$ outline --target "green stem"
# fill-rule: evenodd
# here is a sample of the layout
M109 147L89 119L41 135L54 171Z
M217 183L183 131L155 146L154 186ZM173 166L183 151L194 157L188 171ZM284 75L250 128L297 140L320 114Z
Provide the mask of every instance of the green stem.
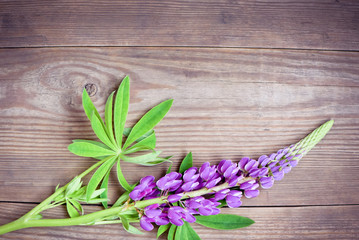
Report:
M9 232L14 231L20 229L32 227L45 227L62 226L85 225L94 223L96 220L106 218L111 216L118 215L121 213L123 206L119 207L113 208L103 210L85 215L73 218L59 219L41 219L37 220L33 219L27 219L21 218L17 220L7 224L0 227L0 235Z
M71 181L64 186L58 189L54 193L39 204L19 219L6 225L0 226L0 234L1 236L3 229L5 229L10 228L10 229L14 226L22 225L22 222L26 222L34 216L38 214L44 210L47 209L49 204L58 196L65 191L68 185ZM106 158L96 163L90 167L85 171L78 176L82 178L103 163L109 159ZM25 227L21 227L10 231L12 231L23 228ZM5 231L4 233L8 232L9 231Z

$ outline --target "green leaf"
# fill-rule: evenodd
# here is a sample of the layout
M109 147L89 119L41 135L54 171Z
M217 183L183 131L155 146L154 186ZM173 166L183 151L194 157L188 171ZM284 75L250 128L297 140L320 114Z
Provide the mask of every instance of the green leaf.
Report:
M188 222L184 221L184 223L182 226L178 227L175 235L175 239L182 240L200 240L200 238L198 235L191 226Z
M101 147L95 144L88 142L74 142L68 146L68 150L74 154L79 156L88 157L98 157L111 155L115 155L116 153L113 151L106 148Z
M106 145L101 142L90 140L76 139L71 141L74 143L77 142L83 142L93 144L100 147L107 149L112 151L113 150Z
M135 227L129 224L129 228L124 230L126 230L126 231L132 234L143 235L144 233Z
M217 214L219 215L203 216L196 216L196 223L197 223L210 228L225 230L236 229L245 227L249 226L254 223L254 221L248 218L236 215L228 214Z
M186 230L187 230L183 224L182 226L178 226L175 233L174 238L174 240L182 240L182 239L184 240L184 236L186 236L187 235Z
M82 101L85 112L87 116L90 121L92 120L92 116L94 112L95 114L101 122L103 127L105 127L103 122L97 110L93 104L85 88L83 91L82 97Z
M108 135L111 141L115 146L116 144L116 142L114 137L113 128L113 100L114 92L112 92L110 96L108 98L106 102L105 109L105 122L107 135Z
M66 189L65 194L65 196L69 196L70 195L79 189L80 189L82 184L81 179L80 177L76 176L69 184Z
M97 187L101 181L104 177L107 172L111 169L113 165L116 160L116 156L110 156L108 160L103 163L96 171L91 178L88 184L86 191L86 201L89 201L91 198Z
M84 211L81 205L78 201L72 199L68 199L69 202L74 206L77 211L81 213L82 216L84 213Z
M91 199L94 199L100 196L106 189L102 188L99 189L94 191L92 195L91 194Z
M130 96L130 90L129 92L130 85L128 76L126 76L121 83L118 89L115 100L114 111L114 125L115 135L117 143L117 146L121 148L122 142L123 133L126 120L128 112Z
M185 171L193 166L192 154L190 151L183 160L180 166L179 173L183 174Z
M175 238L175 237L177 226L172 224L169 230L167 238L169 240L174 240Z
M129 193L131 192L126 192L124 193L123 193L113 205L112 207L116 207L124 204L129 198Z
M171 167L172 169L173 162L171 162L170 165L167 170L166 173L167 174L171 172Z
M162 152L160 151L156 151L146 154L134 157L130 157L125 155L121 155L121 159L124 161L137 164L145 164L156 160L156 159L159 155Z
M123 226L125 230L128 230L129 228L129 224L128 220L124 217L120 215L120 218Z
M111 169L109 169L104 178L102 181L100 188L101 189L106 189L101 193L100 197L103 198L107 199L108 197L108 184L110 172ZM102 205L105 207L103 208L108 208L108 201L104 201L103 203L102 201Z
M80 216L79 212L76 210L74 206L72 206L72 204L68 201L70 200L66 200L66 205L67 211L71 219L72 218Z
M164 117L169 110L173 102L172 98L163 102L159 104L147 112L135 125L132 129L124 144L123 149L125 149L130 145L137 139L147 132L155 127Z
M120 166L120 159L118 159L117 164L117 175L119 182L124 189L129 192L131 192L133 189L128 183L123 174Z
M131 147L127 149L127 150L123 153L128 154L139 151L146 150L152 150L155 148L156 144L156 138L155 133L152 129L151 133L152 132L151 134L135 144Z
M170 228L171 224L170 223L166 225L162 225L158 228L157 235L157 239L165 232Z
M91 120L91 125L93 130L98 138L105 144L115 151L117 150L116 146L114 145L113 144L110 139L109 139L104 127L101 124L101 122L98 117L94 113Z

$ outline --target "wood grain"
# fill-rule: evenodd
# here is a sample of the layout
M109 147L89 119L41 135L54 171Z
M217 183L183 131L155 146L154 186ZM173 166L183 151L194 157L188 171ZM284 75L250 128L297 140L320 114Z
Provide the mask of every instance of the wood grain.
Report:
M268 154L299 140L322 123L331 118L336 121L332 130L324 140L302 160L299 166L269 190L263 191L259 197L245 202L245 206L285 206L308 205L359 204L358 168L359 134L359 53L339 52L257 50L166 48L47 48L43 49L2 49L0 53L0 201L39 202L51 193L58 183L64 184L96 161L75 156L68 152L67 147L73 138L95 139L81 105L81 91L86 84L94 84L93 100L102 115L105 101L109 93L117 88L120 81L127 73L131 78L131 101L128 126L134 123L146 110L163 100L173 97L175 101L173 108L156 129L159 149L164 151L163 156L174 155L175 167L187 152L194 151L194 164L198 166L205 161L216 163L225 158L237 161L246 156L257 157L263 154ZM124 164L125 174L131 183L148 174L161 177L168 165L150 168ZM116 176L111 176L110 184L115 193L109 197L114 201L121 191L117 183Z
M196 224L191 224L202 239L241 239L245 240L258 239L324 239L358 239L359 235L359 230L357 222L359 219L359 206L312 206L310 207L285 207L265 208L255 207L247 208L243 207L236 209L222 209L222 213L237 214L250 217L257 222L246 228L235 230L212 230ZM40 228L25 229L1 235L2 239L20 239L27 240L34 239L38 240L77 239L97 239L100 237L103 239L156 239L156 231L148 232L142 236L128 234L120 225L102 225L100 226L84 226ZM0 225L19 217L34 206L29 204L20 204L0 203ZM54 218L62 218L66 216L61 209L54 209L47 214ZM89 212L98 208L88 207ZM161 240L168 239L162 236Z
M175 0L163 2L158 0L144 1L111 1L107 0L97 1L25 1L19 0L15 1L0 1L0 47L69 46L175 46L273 48L359 50L359 3L354 0L328 1L330 0L307 0L298 2L293 0L265 2L259 1L215 0L183 1Z

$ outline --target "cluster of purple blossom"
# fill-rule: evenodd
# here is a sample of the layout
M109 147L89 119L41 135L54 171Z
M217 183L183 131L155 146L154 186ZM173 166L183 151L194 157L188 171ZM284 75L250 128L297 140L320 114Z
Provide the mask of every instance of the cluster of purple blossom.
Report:
M167 203L161 204L155 204L145 207L140 222L141 227L148 231L153 229L152 223L159 225L164 225L171 223L181 227L183 220L190 222L195 222L195 215L215 215L219 213L220 200L225 200L228 207L233 208L241 206L241 198L243 193L246 198L252 198L258 196L259 192L258 187L260 186L265 189L271 188L275 180L281 180L285 173L289 172L291 168L296 166L302 155L295 155L292 150L295 146L290 146L268 156L264 155L257 160L251 159L246 157L241 159L238 164L234 163L230 160L223 160L217 165L211 166L209 162L205 162L199 169L192 167L186 170L183 174L176 172L172 172L167 174L156 182L154 176L148 176L141 179L140 184L136 186L130 194L131 199L135 201L151 199L159 197L167 197ZM206 188L210 190L205 193L206 197L200 196L189 198L188 193L194 191ZM224 183L228 183L222 189L214 188Z

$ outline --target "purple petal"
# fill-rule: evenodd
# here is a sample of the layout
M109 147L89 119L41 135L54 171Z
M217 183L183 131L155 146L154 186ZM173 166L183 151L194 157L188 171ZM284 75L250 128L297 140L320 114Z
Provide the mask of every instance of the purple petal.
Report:
M245 169L246 171L250 171L252 169L258 168L259 163L257 163L259 162L253 159L252 159L246 164Z
M229 189L222 189L224 190L219 190L221 191L216 192L214 198L216 201L224 199L230 191Z
M250 160L250 158L246 157L244 158L242 158L239 163L240 164L238 164L241 170L245 170L244 169L246 165Z
M177 226L181 226L185 223L179 218L177 219L169 219L169 221L173 224Z
M183 178L184 182L187 182L196 180L199 176L199 174L196 175L197 169L196 167L192 167L188 169L184 172Z
M182 198L183 194L175 194L168 196L167 200L171 203L177 202L178 201Z
M259 195L259 190L246 190L245 189L244 194L246 197L247 198L253 198Z
M212 211L210 208L205 207L202 207L198 208L198 213L199 211L200 215L207 216L211 215Z
M284 172L282 171L275 171L277 172L273 172L273 176L274 180L279 181L284 177Z
M143 229L147 231L151 231L154 227L151 223L146 221L147 218L144 216L140 219L140 225Z
M196 218L191 214L187 211L183 212L185 213L185 216L183 218L184 220L190 223L192 223L196 221Z
M160 218L155 218L155 223L158 225L167 225L169 223L169 219L168 218L158 217Z
M244 189L243 190L251 188L253 185L254 183L255 185L255 180L252 180L245 182L241 184L240 185L240 189Z
M155 177L153 176L147 176L145 177L140 180L140 184L143 185L147 185L152 182L154 181Z
M237 176L236 175L232 177L228 180L228 185L229 187L233 187L237 184L239 180L243 179L243 175Z
M211 188L217 185L221 180L221 178L219 177L217 178L212 180L208 182L206 182L208 183L204 186L209 189L210 188Z
M154 218L160 215L162 212L160 209L151 209L153 210L149 210L145 211L146 216L150 218Z
M228 207L232 208L236 208L242 205L242 202L239 200L233 202L229 201L225 202L227 203Z

